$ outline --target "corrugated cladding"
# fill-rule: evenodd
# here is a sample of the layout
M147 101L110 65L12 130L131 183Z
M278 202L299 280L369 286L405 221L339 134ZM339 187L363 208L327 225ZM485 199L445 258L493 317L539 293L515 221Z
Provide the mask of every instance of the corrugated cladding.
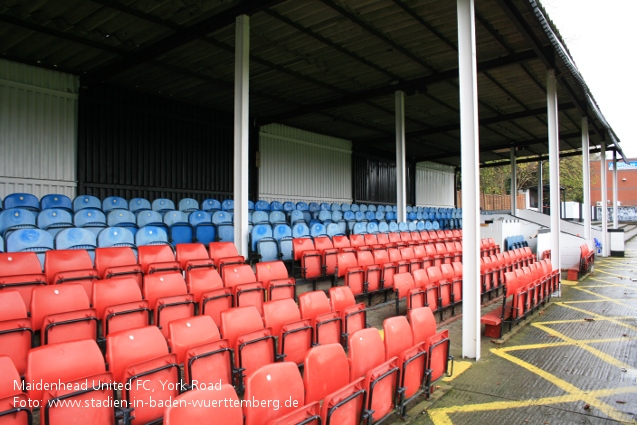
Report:
M419 162L416 167L416 205L421 206L432 206L453 207L455 203L454 190L454 168L450 166L428 162Z
M198 106L106 85L85 88L80 97L80 119L78 156L79 188L85 193L103 198L107 196L121 196L127 199L142 197L151 200L162 197L171 199L176 203L184 197L195 198L200 202L209 197L220 199L231 198L233 189L233 120L231 115Z
M259 148L260 156L259 181L259 198L270 201L275 200L283 201L352 202L352 147L349 141L293 128L278 124L271 124L260 128Z
M79 79L72 75L0 59L0 198L15 192L26 192L41 197L49 193L60 193L74 198L76 192L77 178L76 170L77 110Z
M396 204L397 199L396 178L396 165L395 160L389 160L367 155L358 152L353 156L354 190L354 198L356 202L364 203L387 204ZM407 205L413 205L414 201L413 179L414 171L413 167L407 162L406 167Z

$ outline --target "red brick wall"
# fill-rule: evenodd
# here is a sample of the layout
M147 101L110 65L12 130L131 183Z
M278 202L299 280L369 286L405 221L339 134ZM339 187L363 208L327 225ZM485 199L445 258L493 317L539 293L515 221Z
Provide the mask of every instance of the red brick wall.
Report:
M637 169L627 170L618 169L618 199L621 205L633 206L637 206ZM594 205L601 201L602 194L600 189L601 185L601 178L600 161L591 161L590 165L591 169L591 204ZM612 160L608 160L605 168L607 179L607 200L612 203L613 195L613 171L609 170L609 164L612 164ZM637 161L637 159L633 159L630 161Z

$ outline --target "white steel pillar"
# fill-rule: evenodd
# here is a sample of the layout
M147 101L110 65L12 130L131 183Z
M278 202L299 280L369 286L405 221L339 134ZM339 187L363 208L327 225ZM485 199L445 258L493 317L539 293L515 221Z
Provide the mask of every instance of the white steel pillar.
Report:
M241 15L236 18L235 39L235 90L234 113L234 242L240 255L248 258L249 231L248 222L248 177L249 167L248 157L249 149L249 54L250 48L249 43L250 35L249 16Z
M547 73L547 107L548 129L549 159L549 178L550 184L549 188L550 198L550 218L551 240L551 262L554 270L561 270L560 263L560 190L559 165L559 136L558 117L557 94L557 85L554 70L550 69Z
M479 131L476 50L474 0L457 0L458 34L459 80L461 150L463 230L462 234L463 252L462 256L463 270L463 280L462 357L480 359L480 341L481 335L479 278L480 274L479 263L480 224L479 207Z
M407 218L406 215L406 165L405 160L406 156L405 141L405 122L404 91L395 91L395 98L396 142L396 159L397 209L397 222L405 222Z
M617 163L618 163L617 158L617 152L615 149L613 152L613 229L618 229L618 184Z
M510 188L511 192L511 215L515 216L517 208L517 167L515 147L511 147L510 150L511 174L511 184Z
M607 189L608 185L607 180L607 172L606 149L606 143L602 141L600 157L601 175L600 183L601 195L601 201L602 239L602 250L601 257L607 257L609 252L608 223L608 198Z
M582 131L582 163L583 185L583 206L582 210L583 214L584 232L584 238L587 240L592 240L591 233L591 212L590 189L590 165L589 142L589 136L588 121L587 117L582 117L581 123Z
M543 161L539 161L538 164L538 186L537 188L538 196L537 200L538 210L539 213L543 213Z

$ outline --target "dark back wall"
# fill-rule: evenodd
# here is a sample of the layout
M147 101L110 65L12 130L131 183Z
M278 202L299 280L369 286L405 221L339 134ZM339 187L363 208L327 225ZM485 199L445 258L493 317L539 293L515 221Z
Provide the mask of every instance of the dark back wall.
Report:
M353 190L354 202L359 203L386 204L396 204L396 167L395 160L356 152L352 155L353 167ZM406 203L409 205L415 205L415 165L411 162L407 162L406 178L407 180L407 196Z
M187 197L196 198L200 203L206 198L212 197L221 200L233 197L233 115L198 106L106 85L100 85L81 90L79 101L78 156L78 194L91 194L102 199L108 196L121 196L127 199L143 197L151 201L159 197L169 198L177 204L178 200ZM251 192L254 193L255 184L251 184ZM251 166L255 162L251 153ZM257 172L250 172L251 176L256 176Z

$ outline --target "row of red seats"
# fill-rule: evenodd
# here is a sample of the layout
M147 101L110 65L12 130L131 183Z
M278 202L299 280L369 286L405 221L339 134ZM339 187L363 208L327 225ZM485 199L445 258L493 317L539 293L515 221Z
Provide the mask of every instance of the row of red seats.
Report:
M536 261L524 266L514 269L502 269L504 290L503 302L501 307L482 316L481 322L485 324L485 336L489 337L500 338L503 334L505 322L509 324L509 330L520 321L536 310L541 305L549 301L552 293L559 289L560 280L559 271L553 270L550 260Z
M504 281L504 274L505 272L528 266L536 261L536 257L532 252L529 247L524 247L482 257L480 265L481 285L481 296L488 295L488 299L491 299L493 292L497 293L502 286Z
M395 406L401 414L408 400L421 391L430 392L432 383L448 372L449 342L447 332L437 332L433 315L428 308L414 309L408 317L388 318L384 324L385 343L375 328L360 329L350 336L348 354L337 344L326 344L309 349L301 361L304 366L303 378L294 362L277 362L271 357L273 341L249 330L249 323L259 317L253 306L226 310L219 330L210 317L201 316L171 322L168 341L153 325L111 333L107 338L105 359L95 340L80 340L57 343L32 349L29 353L24 384L10 358L0 355L0 416L13 424L30 423L32 410L40 408L40 425L73 423L112 424L116 418L126 424L147 423L165 418L166 424L198 423L204 413L226 423L244 424L294 423L321 418L325 423L359 423L363 417L374 423L391 414ZM178 400L238 398L232 383L232 376L237 371L245 375L244 408L233 405L235 413L209 403L198 408L174 402ZM278 409L249 405L253 400L279 402ZM180 373L181 364L184 370L184 381ZM174 407L166 409L166 400Z

